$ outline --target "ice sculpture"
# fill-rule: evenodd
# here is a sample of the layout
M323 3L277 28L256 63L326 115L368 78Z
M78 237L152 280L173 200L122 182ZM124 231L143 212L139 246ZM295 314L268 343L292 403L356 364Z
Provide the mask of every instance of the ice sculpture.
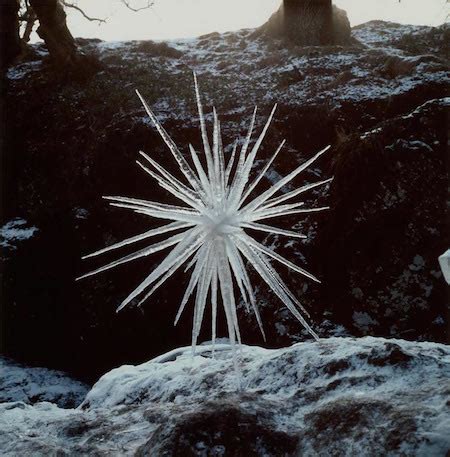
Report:
M186 271L192 267L190 279L175 319L177 323L191 295L195 292L192 345L195 350L206 305L209 297L212 310L212 342L216 337L216 323L219 292L224 310L231 344L241 341L236 308L235 283L247 307L252 307L264 338L265 337L252 286L245 264L247 261L314 338L319 338L305 319L308 314L270 263L274 260L313 280L318 281L314 276L257 241L247 233L253 230L283 235L289 237L306 238L297 232L267 225L261 221L281 216L321 211L328 207L308 209L303 208L303 202L291 203L286 202L307 191L330 182L331 178L307 185L277 196L273 196L330 148L325 148L252 200L249 197L269 168L283 146L283 141L257 176L251 181L250 176L255 158L273 117L277 105L273 109L259 137L250 149L250 144L257 110L255 106L248 133L238 153L236 143L228 160L224 156L220 122L214 108L213 142L211 147L208 139L197 79L194 73L195 89L205 160L203 164L196 151L189 145L192 166L185 158L158 120L140 93L136 91L153 123L177 162L181 173L180 179L170 173L142 151L142 162L137 161L138 165L154 179L159 185L180 200L184 206L177 206L156 202L118 196L104 197L114 206L126 208L153 218L169 220L168 224L125 240L83 257L88 258L158 235L169 234L165 240L157 242L84 275L79 279L99 273L122 264L173 246L169 254L118 307L119 311L139 296L141 303L148 299L169 277L183 265L187 264Z

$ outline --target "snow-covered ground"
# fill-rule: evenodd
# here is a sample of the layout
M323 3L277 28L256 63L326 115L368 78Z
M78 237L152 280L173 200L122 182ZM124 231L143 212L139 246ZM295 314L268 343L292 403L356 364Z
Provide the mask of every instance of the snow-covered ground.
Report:
M79 405L83 400L90 387L78 381L74 380L62 372L39 367L26 367L16 363L8 359L0 357L0 403L4 403L19 402L25 404L34 404L40 402L50 402L61 408L72 408Z
M450 80L447 62L442 57L443 40L448 36L446 25L436 28L423 26L403 25L380 21L372 21L353 28L352 33L356 41L352 46L306 47L290 46L276 41L268 42L253 36L254 30L246 29L233 32L214 33L196 38L170 40L165 42L138 42L134 41L102 42L96 41L84 43L84 50L96 54L112 68L125 69L124 77L130 68L143 74L150 71L161 75L159 80L162 87L167 86L162 92L162 97L151 102L161 120L172 118L188 120L192 118L191 92L185 100L186 77L191 78L192 70L196 71L203 85L220 85L228 89L218 96L216 91L213 102L218 106L222 115L232 115L237 108L236 99L240 98L240 108L248 100L266 104L281 103L288 106L311 105L330 102L333 109L339 109L342 103L384 99L409 92L427 84L444 84ZM20 79L40 69L41 61L24 62L8 71L8 76L12 81ZM422 50L425 37L433 33L435 43ZM130 86L130 94L139 82L136 78L121 84L125 87ZM411 54L408 50L416 39L422 47ZM45 52L42 47L36 45L37 54L41 55ZM205 97L210 96L205 90Z
M64 455L231 455L239 449L241 455L369 455L445 456L450 449L450 410L448 402L450 387L450 347L433 343L420 343L367 337L362 339L346 338L332 338L312 343L300 343L288 348L275 350L243 346L237 374L229 353L221 346L215 357L211 358L211 347L202 346L198 355L191 357L190 348L177 350L167 356L136 366L122 366L104 375L87 395L78 409L61 409L57 405L45 402L29 406L21 401L0 404L0 448L4 456L53 454Z
M252 37L253 30L244 30L190 39L168 41L169 45L182 53L182 57L169 61L160 58L159 64L169 67L172 75L181 75L189 68L196 71L202 79L212 77L216 78L228 87L228 91L235 95L250 96L260 102L270 103L277 102L292 106L325 102L332 99L334 109L339 108L340 103L347 101L355 102L382 99L410 91L424 84L449 80L448 67L437 57L430 54L436 51L430 47L427 51L428 55L420 59L409 56L400 40L410 36L412 40L435 29L431 27L403 25L379 21L372 21L352 29L352 34L365 48L358 46L321 48L317 47L288 47L281 43L270 44ZM252 87L251 93L242 93L242 87ZM442 40L446 36L442 26ZM133 54L128 54L128 59L133 60ZM179 106L175 112L180 112Z

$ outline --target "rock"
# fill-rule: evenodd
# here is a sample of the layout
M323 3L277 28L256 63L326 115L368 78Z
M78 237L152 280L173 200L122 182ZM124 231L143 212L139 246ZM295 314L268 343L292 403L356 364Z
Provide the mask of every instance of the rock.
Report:
M113 370L102 377L88 394L81 407L74 410L63 410L49 403L39 403L33 406L16 403L0 404L0 448L5 456L56 453L63 455L85 454L178 456L235 455L279 456L310 455L391 455L444 456L450 449L450 406L448 402L450 391L450 346L433 343L419 343L367 337L361 339L347 338L332 338L310 343L300 343L288 348L273 350L243 345L238 374L234 369L228 346L220 344L215 358L211 358L211 346L200 346L196 357L191 357L189 348L180 349L158 359L136 366L124 366Z
M450 249L446 251L446 252L439 256L439 260L440 266L447 284L450 284Z
M401 57L393 55L388 57L382 65L379 72L386 78L391 79L406 75L411 75L418 71L430 70L436 72L445 70L448 67L445 61L433 55L426 55L405 57Z
M391 79L401 75L408 75L412 74L416 67L415 62L407 59L401 58L397 56L390 56L385 62L381 70L382 74Z
M150 56L157 56L173 58L178 58L182 56L182 52L170 46L166 42L157 43L148 39L147 41L141 41L137 42L135 47L136 51L142 53L146 54Z
M85 396L89 389L89 386L73 379L63 372L37 367L26 367L4 358L0 358L0 403L7 403L16 402L22 404L34 404L40 402L50 402L61 408L73 408L79 405L83 401Z
M369 132L350 136L335 148L332 167L334 178L330 191L331 212L327 223L323 224L318 243L322 250L315 254L325 259L324 281L328 284L326 294L327 310L333 309L333 319L352 327L363 334L392 335L406 335L410 338L446 338L442 322L449 318L446 303L446 284L439 270L438 257L449 244L445 220L441 217L446 207L447 178L443 172L446 161L446 141L443 127L447 115L448 99L441 99L428 102L411 112L380 124Z

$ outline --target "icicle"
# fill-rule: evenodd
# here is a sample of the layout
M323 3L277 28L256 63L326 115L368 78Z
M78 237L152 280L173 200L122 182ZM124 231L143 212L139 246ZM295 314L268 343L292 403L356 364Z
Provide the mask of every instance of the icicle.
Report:
M102 254L111 250L117 249L127 245L133 243L152 237L174 231L194 225L193 223L185 222L174 222L163 226L149 230L143 233L106 247L93 253L83 256L82 259L86 259L92 257Z
M256 155L263 140L274 115L277 105L275 104L269 117L259 137L245 161L245 163L240 173L239 178L236 184L235 188L232 189L232 197L230 203L232 207L240 201L244 187L248 180L249 175L255 159Z
M200 95L198 83L196 73L193 73L197 105L199 116L201 131L201 133L207 164L208 173L210 182L212 181L214 167L212 158L211 151L208 139L202 105Z
M185 159L173 141L162 126L138 90L135 90L149 116L166 144L169 148L179 165L180 169L185 176L187 180L194 189L201 192L201 186L199 182L194 173Z
M178 164L183 181L141 151L142 162L136 162L157 184L178 200L181 204L175 205L135 198L117 196L105 197L112 205L152 218L168 220L168 224L131 237L83 257L85 259L129 246L156 236L165 236L163 240L156 242L83 275L79 279L105 271L125 263L171 248L167 255L119 305L118 311L136 300L141 304L149 298L180 269L191 270L189 281L175 317L176 325L189 301L194 296L192 347L194 351L197 344L206 308L210 299L212 319L211 326L213 353L216 339L219 294L225 315L236 374L240 373L237 357L241 339L236 306L235 285L248 309L252 309L264 339L265 335L253 288L247 269L249 264L314 338L319 338L306 320L310 316L284 282L273 266L273 260L313 281L319 281L316 277L251 237L247 232L254 230L296 238L306 237L294 231L261 223L263 219L321 211L328 207L306 209L303 202L293 202L293 198L305 192L328 183L331 179L308 184L278 196L273 196L322 155L329 147L322 150L264 191L252 201L246 202L260 183L285 143L284 140L253 180L249 179L255 159L273 118L276 104L251 150L250 145L255 123L257 108L253 111L248 130L238 154L236 141L230 157L225 159L220 120L217 111L213 109L212 149L209 142L197 78L194 72L195 93L206 165L202 162L194 148L189 144L189 153L192 159L192 168L154 114L141 95L137 93L154 125ZM238 389L243 385L238 374Z
M308 237L307 236L288 230L278 228L258 223L250 222L246 223L242 223L243 227L252 229L268 233L274 234L278 234L296 238L304 239Z
M277 156L281 149L285 143L285 139L283 141L278 148L271 158L267 163L256 179L254 181L248 188L246 192L244 194L239 203L238 207L241 207L243 202L245 201L260 181L262 177L266 175L267 171Z
M292 172L290 174L283 178L265 192L260 196L250 203L244 208L244 211L252 211L262 204L276 192L287 184L316 160L330 148L330 146L327 146L310 159L298 167Z
M334 179L332 178L326 180L306 185L300 188L287 193L268 201L261 207L265 209L277 205L282 202L289 199L293 198L298 195L312 189L330 182Z

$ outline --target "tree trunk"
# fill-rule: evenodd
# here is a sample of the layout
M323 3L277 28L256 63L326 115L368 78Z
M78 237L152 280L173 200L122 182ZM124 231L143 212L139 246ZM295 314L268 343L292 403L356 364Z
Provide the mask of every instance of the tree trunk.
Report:
M283 38L300 45L328 45L348 42L350 39L350 25L344 11L339 9L332 5L332 0L283 0L283 3L278 11L273 14L267 23L259 29L259 33L276 38Z
M18 18L19 4L18 0L0 0L0 67L2 74L13 61L16 57L20 55L22 48L19 33L19 22Z
M58 0L30 0L30 4L36 14L39 21L39 26L37 30L38 35L43 39L48 49L50 56L58 66L70 67L74 67L77 62L78 53L75 41L67 26L66 19L66 15L63 7Z
M331 0L283 0L283 26L285 35L292 40L306 44L317 45L324 45L333 43L332 28L332 4Z
M30 41L30 37L33 30L34 25L37 20L37 18L36 14L30 6L27 11L25 30L23 34L22 39L24 43L28 43Z
M60 77L73 77L80 80L85 80L92 76L101 66L99 61L93 56L83 54L78 48L74 38L71 33L67 25L66 18L66 14L62 5L59 0L29 0L30 4L34 11L39 21L39 26L37 30L38 35L43 39L49 51L50 57L59 73Z

